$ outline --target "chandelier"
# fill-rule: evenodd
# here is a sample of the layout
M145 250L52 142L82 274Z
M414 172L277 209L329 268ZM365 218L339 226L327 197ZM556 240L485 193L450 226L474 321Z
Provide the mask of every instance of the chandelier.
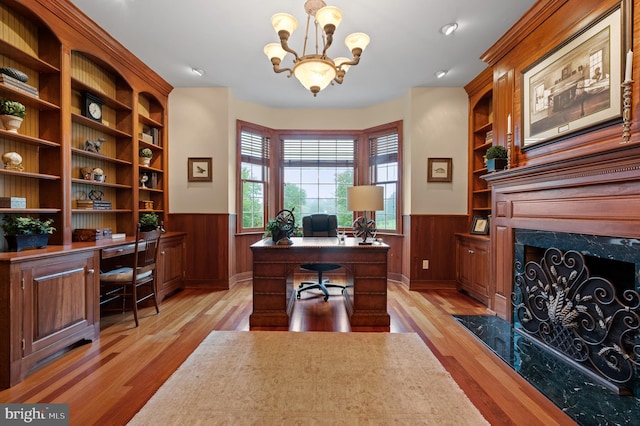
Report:
M264 51L271 62L275 73L289 72L288 77L293 74L305 88L311 91L314 96L334 81L341 84L347 71L350 67L359 63L360 57L370 40L369 36L363 33L353 33L346 37L345 43L353 55L352 59L341 57L332 60L327 54L327 50L332 44L334 32L342 21L342 11L336 7L328 6L321 0L307 0L304 6L307 16L307 21L302 56L288 46L289 38L298 26L297 20L291 15L286 13L275 14L272 18L272 24L280 39L280 43L270 43L265 46ZM280 64L288 52L294 55L293 68L280 68ZM310 28L315 34L315 48L312 53L307 53L307 46ZM322 38L323 50L319 52L319 44ZM310 24L313 17L313 26Z

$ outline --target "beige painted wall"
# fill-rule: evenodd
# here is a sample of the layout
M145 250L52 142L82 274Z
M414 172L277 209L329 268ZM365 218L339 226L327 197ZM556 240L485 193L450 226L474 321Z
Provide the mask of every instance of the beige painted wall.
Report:
M236 121L238 119L277 129L363 129L398 120L404 120L404 214L466 214L467 190L467 115L468 105L466 93L462 88L425 88L413 89L405 96L397 100L357 110L307 109L273 109L236 100L227 88L179 88L173 90L169 98L170 213L236 213L235 189ZM454 166L452 183L426 183L427 157L452 157ZM186 175L187 157L213 157L213 183L188 183Z

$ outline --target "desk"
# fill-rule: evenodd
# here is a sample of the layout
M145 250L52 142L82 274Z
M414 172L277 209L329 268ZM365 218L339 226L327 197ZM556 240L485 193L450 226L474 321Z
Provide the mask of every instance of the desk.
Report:
M294 237L292 246L274 245L270 239L264 239L250 246L253 253L253 311L250 317L250 328L288 329L290 317L296 297L296 289L293 282L293 273L297 271L301 264L318 263L330 263L342 265L347 272L348 282L343 294L352 329L371 327L389 328L390 318L387 311L387 257L389 246L383 243L372 245L358 245L355 238L347 238L345 244L339 244L337 238Z
M102 264L133 249L135 238L130 236L124 239L107 239L94 242L75 242L69 245L50 245L42 249L0 253L0 336L0 388L7 388L19 382L43 361L80 341L98 339L100 334L99 283L99 271ZM162 297L182 286L186 253L186 233L166 233L161 237L158 270L159 293Z

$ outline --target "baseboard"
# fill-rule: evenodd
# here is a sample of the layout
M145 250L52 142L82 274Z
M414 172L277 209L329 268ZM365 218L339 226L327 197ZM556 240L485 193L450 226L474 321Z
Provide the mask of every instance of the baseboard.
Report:
M421 281L411 280L409 285L409 289L413 291L435 290L448 289L457 289L457 282L454 280L437 280Z

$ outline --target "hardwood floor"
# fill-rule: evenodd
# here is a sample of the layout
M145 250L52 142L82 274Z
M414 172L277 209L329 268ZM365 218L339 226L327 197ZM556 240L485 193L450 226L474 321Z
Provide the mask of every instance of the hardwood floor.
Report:
M101 335L98 341L76 347L64 355L46 363L21 383L0 393L0 403L68 403L70 407L70 425L124 425L135 414L210 332L214 330L231 330L248 331L252 297L250 283L240 283L226 291L212 292L200 289L187 289L164 301L159 316L152 307L140 312L140 327L134 328L131 314L103 317ZM467 332L452 318L450 314L486 314L486 309L471 298L452 290L416 292L399 283L389 282L388 308L391 318L391 332L417 332L490 423L494 425L567 425L575 423ZM296 303L291 322L291 331L350 331L342 299L336 295L326 302L310 292Z

